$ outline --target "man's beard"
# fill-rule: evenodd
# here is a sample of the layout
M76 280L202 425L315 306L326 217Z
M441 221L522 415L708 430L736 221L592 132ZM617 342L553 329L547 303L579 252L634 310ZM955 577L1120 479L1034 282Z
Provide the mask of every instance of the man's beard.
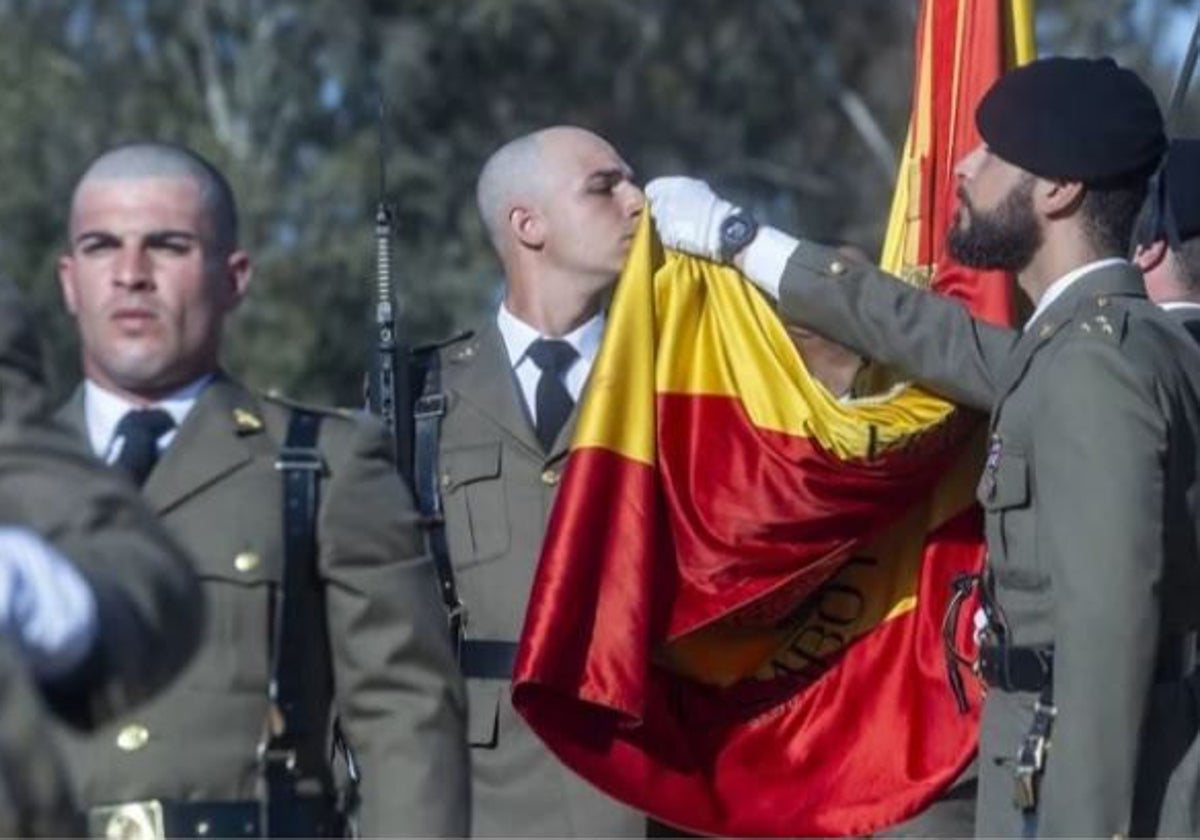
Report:
M1027 175L1016 185L996 208L985 213L972 207L967 197L960 191L960 207L956 218L947 235L947 248L953 258L965 267L998 270L1019 273L1027 267L1042 244L1043 235L1032 207L1032 194L1036 179ZM965 219L968 223L964 228L961 223Z

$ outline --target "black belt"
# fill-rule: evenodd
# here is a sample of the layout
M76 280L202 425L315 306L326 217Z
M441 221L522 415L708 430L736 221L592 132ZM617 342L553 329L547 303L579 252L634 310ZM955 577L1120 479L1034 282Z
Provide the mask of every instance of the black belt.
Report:
M166 838L259 837L261 804L255 800L232 801L182 801L154 799L95 807L88 810L88 833L94 837L120 837L132 840L159 840ZM274 826L275 836L302 837L326 837L341 836L341 821L329 800L317 797L301 797L290 801Z
M1054 651L1052 646L981 645L979 651L979 670L981 678L991 687L1007 691L1039 692L1050 683L1053 672ZM1161 640L1155 666L1154 679L1155 684L1166 684L1180 681L1194 669L1196 637L1193 632L1179 636L1169 636Z
M516 642L467 638L461 642L460 664L463 675L469 678L511 680L518 646Z

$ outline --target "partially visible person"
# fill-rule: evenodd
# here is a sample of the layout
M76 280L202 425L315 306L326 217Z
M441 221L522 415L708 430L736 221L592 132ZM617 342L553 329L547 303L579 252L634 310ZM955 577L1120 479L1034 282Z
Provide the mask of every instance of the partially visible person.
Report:
M99 457L127 473L170 531L194 554L210 608L208 631L195 660L168 692L90 738L66 740L66 749L94 832L111 836L141 825L170 836L325 835L339 833L350 818L363 836L462 836L470 830L464 692L453 658L434 572L382 426L372 419L257 394L228 375L219 364L226 320L248 293L252 261L240 244L235 199L223 175L199 155L182 147L150 142L110 148L92 162L73 190L68 248L58 264L62 293L80 332L84 380L59 415ZM343 759L357 769L358 788L338 787Z
M474 831L475 836L644 837L647 819L600 792L562 765L514 711L510 697L513 660L549 515L565 464L580 400L603 336L608 296L624 264L645 201L627 163L606 140L581 128L559 125L508 141L488 159L478 179L477 196L481 217L505 273L505 295L497 313L471 336L446 345L437 358L447 409L441 423L435 484L441 489L450 562L466 616L461 664L469 689Z
M38 346L31 316L13 286L0 282L0 835L62 835L78 831L62 760L48 735L51 715L75 727L89 729L126 712L164 686L188 662L200 638L204 614L202 594L187 559L125 482L96 463L80 444L51 422Z
M849 263L829 249L756 223L697 180L661 179L646 187L663 244L733 263L779 304L783 316L905 372L958 403L991 411L991 441L978 488L989 549L987 573L978 582L985 606L977 671L987 685L981 729L976 833L981 836L1124 836L1158 831L1170 779L1198 732L1194 680L1196 630L1200 629L1200 382L1195 344L1148 299L1140 272L1127 261L1134 222L1166 143L1156 98L1141 79L1107 59L1049 58L1010 71L988 91L975 113L982 143L957 164L960 205L949 234L950 253L964 266L1012 271L1037 307L1023 330L1004 329L973 319L961 304L913 288L871 267Z
M1149 297L1166 310L1200 342L1200 139L1175 138L1171 141L1163 170L1147 203L1140 221L1133 261L1143 272Z

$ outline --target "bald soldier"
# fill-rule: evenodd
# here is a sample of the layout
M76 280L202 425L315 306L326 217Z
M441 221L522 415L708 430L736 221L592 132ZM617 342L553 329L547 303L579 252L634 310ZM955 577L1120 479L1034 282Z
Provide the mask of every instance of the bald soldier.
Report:
M568 451L578 403L601 342L609 293L624 263L644 202L628 165L606 140L580 128L554 127L515 139L493 153L478 179L477 198L483 222L504 270L506 291L498 312L471 337L446 345L438 355L437 376L448 403L441 423L437 465L447 542L457 590L466 612L461 661L469 692L474 832L477 836L644 837L645 818L601 794L559 763L515 713L509 699L512 664L547 520Z
M48 736L50 716L87 730L127 711L159 689L187 663L200 637L204 611L200 588L185 557L130 488L117 476L97 465L78 442L51 423L38 344L31 314L11 284L0 284L0 835L64 836L78 831L63 762Z
M948 238L951 254L965 265L1012 271L1037 308L1023 330L1001 329L973 319L959 303L921 291L816 244L761 226L696 180L663 178L647 188L663 243L733 264L780 304L781 315L902 370L958 403L991 411L991 441L977 496L984 509L989 556L982 588L984 625L977 668L987 684L981 729L976 833L982 836L1111 836L1155 833L1167 781L1195 732L1195 693L1189 688L1200 609L1197 495L1200 489L1200 359L1189 336L1148 300L1140 272L1124 259L1148 179L1165 147L1161 116L1152 94L1140 79L1110 60L1052 58L1011 71L990 89L975 113L983 143L957 164L960 206Z
M171 533L195 556L211 612L207 633L195 661L167 693L93 737L69 741L67 751L95 832L111 836L135 830L171 836L325 835L341 831L341 816L354 817L363 835L464 835L469 829L464 694L453 660L433 571L381 426L368 418L287 402L252 392L219 366L224 322L248 293L252 261L240 245L234 196L221 173L187 148L143 142L108 150L92 162L73 191L67 252L58 262L62 293L79 329L85 380L59 414L101 458L128 473ZM334 715L359 777L357 808L348 814L338 812L332 744Z
M1200 139L1175 138L1171 141L1163 170L1147 203L1140 221L1133 261L1143 271L1149 296L1182 324L1196 340L1200 342Z

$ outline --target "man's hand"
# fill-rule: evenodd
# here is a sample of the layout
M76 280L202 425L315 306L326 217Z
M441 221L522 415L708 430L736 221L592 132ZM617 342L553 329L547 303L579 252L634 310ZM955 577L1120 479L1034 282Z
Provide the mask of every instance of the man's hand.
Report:
M716 195L705 181L683 177L661 177L653 180L646 185L645 191L660 239L666 247L716 261L720 261L720 227L722 222L738 208Z
M704 181L683 177L660 177L648 183L645 190L660 238L665 246L716 261L720 261L720 228L723 221L739 208L716 195ZM799 244L796 239L769 226L761 226L752 242L733 257L733 262L747 278L774 299L778 298L781 279L788 260Z

